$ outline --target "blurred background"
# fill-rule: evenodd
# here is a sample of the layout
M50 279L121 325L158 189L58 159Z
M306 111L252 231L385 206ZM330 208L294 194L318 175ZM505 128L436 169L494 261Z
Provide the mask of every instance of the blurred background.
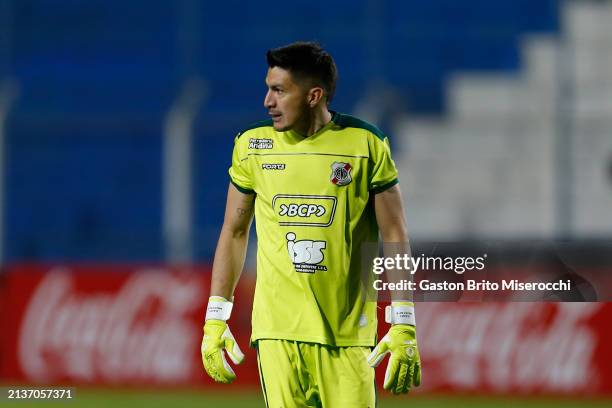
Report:
M235 386L218 388L201 371L198 351L212 259L223 216L233 138L240 128L267 117L263 104L266 50L298 40L317 40L335 57L340 77L332 110L353 114L378 125L389 136L400 175L412 242L418 252L440 254L493 253L509 273L527 268L610 277L612 263L612 2L603 0L428 0L376 0L298 1L274 4L229 0L215 3L194 0L140 1L0 0L0 384L8 385L64 384L77 387L77 401L86 406L195 405L261 406L254 350L250 349ZM456 304L426 303L417 305L426 383L413 399L383 397L381 406L512 406L605 406L612 394L612 353L603 346L611 341L612 306L607 303L492 303ZM238 288L233 330L244 351L248 346L256 239L252 238L246 270ZM566 300L586 300L580 293Z

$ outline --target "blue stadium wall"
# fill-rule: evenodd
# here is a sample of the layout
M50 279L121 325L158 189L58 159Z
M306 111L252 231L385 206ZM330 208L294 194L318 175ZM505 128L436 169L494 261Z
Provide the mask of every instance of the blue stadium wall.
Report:
M476 0L298 1L289 8L262 7L262 3L231 0L211 3L186 0L175 2L96 0L84 1L12 0L0 6L4 29L0 29L0 79L16 78L21 92L6 121L5 261L82 261L86 260L157 261L164 259L162 236L162 123L185 78L197 76L207 81L207 96L195 122L194 167L194 257L201 261L211 260L222 217L233 136L238 128L265 117L263 106L266 49L301 39L317 40L332 52L339 66L340 78L334 109L350 113L368 87L383 83L399 91L404 108L415 115L444 115L443 85L448 74L458 70L519 72L521 64L518 42L523 33L558 31L558 1L549 0L502 0L493 2Z

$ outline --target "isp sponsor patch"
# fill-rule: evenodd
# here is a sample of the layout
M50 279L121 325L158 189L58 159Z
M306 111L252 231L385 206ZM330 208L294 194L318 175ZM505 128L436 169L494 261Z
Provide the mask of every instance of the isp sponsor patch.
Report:
M327 271L327 267L319 264L325 259L324 251L327 247L327 242L325 241L307 240L298 240L296 235L293 231L286 234L288 254L295 268L296 272L305 273L313 273L317 271Z

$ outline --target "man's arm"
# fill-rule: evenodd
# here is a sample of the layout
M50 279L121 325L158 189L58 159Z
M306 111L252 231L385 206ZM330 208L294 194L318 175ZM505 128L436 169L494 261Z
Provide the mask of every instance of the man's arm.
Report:
M386 190L375 195L374 202L375 213L377 222L384 245L384 253L385 257L394 257L398 254L403 257L406 253L410 258L411 254L408 237L407 226L401 193L398 183L396 185ZM391 269L386 269L387 282L399 282L403 279L411 279L410 271ZM412 294L404 291L390 291L391 300L412 300Z
M253 218L254 194L243 194L231 183L227 195L225 218L217 245L213 267L211 286L211 294L207 308L201 350L203 364L206 371L216 382L231 383L236 377L235 373L225 359L225 352L235 364L240 364L244 360L244 355L240 349L226 322L230 317L233 305L233 293L241 273L245 260L250 226Z
M368 357L368 363L374 367L378 366L387 354L391 354L387 367L383 387L395 394L405 393L409 391L412 386L419 386L421 382L421 366L416 337L416 326L411 292L398 291L391 291L392 304L386 308L385 320L392 325L388 332L380 341ZM376 218L385 246L384 256L389 257L402 256L407 255L411 257L403 205L399 186L397 185L375 195L374 201ZM411 275L408 270L391 268L386 270L387 282L398 282L402 279L409 279Z
M407 242L408 237L403 202L400 191L399 184L397 184L375 195L375 210L377 222L384 242Z
M231 301L233 293L242 271L246 255L249 232L253 216L255 194L245 194L239 191L234 185L230 183L227 196L225 216L214 257L210 296L219 296Z

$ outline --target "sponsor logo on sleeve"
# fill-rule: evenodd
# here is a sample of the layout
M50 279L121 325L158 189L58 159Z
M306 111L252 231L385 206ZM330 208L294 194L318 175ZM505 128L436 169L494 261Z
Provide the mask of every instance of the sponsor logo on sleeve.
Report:
M250 138L249 140L249 144L248 148L251 149L272 149L273 147L273 141L272 139L262 138Z

